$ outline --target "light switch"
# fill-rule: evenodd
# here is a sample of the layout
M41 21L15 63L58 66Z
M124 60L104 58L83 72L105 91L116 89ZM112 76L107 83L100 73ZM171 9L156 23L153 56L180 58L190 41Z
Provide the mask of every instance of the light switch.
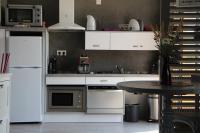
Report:
M101 5L101 0L96 0L96 4L99 5Z

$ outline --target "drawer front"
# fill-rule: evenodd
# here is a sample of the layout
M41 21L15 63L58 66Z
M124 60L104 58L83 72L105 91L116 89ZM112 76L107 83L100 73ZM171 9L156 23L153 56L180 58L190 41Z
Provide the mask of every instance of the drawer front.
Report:
M108 108L113 109L111 108L115 109L119 109L124 107L124 94L122 90L88 90L87 95L87 108L94 109L110 109Z
M158 50L156 47L157 44L156 43L154 39L154 33L152 32L146 32L138 34L138 36L136 36L140 41L140 42L143 46L142 50Z
M46 80L46 84L49 85L85 85L85 77L47 77Z
M92 50L108 50L110 47L110 33L108 32L86 32L85 37L85 49Z
M123 82L124 80L124 78L122 77L86 77L86 84L89 85L115 85L120 82Z
M125 77L125 81L159 81L159 76L150 76L148 77Z
M0 133L8 133L7 130L7 121L5 120L1 120L0 118Z
M156 46L156 44L154 40L154 36L152 32L131 32L127 33L123 32L119 32L117 33L111 33L111 50L157 50L155 46Z

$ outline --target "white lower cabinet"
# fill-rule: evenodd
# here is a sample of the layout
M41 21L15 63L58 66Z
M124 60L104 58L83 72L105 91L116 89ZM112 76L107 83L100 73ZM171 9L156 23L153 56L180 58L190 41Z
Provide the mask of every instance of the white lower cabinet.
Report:
M125 77L124 81L159 81L159 76L157 75L153 76L152 74L152 76L148 76L144 77L146 76L140 77Z
M10 133L6 130L8 130L7 125L7 120L0 120L0 133Z
M46 78L46 84L49 85L85 85L85 76L79 77L62 77L64 76L60 77L56 76L58 77L50 77L50 76Z
M86 85L115 85L120 82L124 81L124 77L86 77Z
M9 118L9 93L10 81L5 80L1 79L1 74L0 77L0 133L9 133L9 123L10 125Z

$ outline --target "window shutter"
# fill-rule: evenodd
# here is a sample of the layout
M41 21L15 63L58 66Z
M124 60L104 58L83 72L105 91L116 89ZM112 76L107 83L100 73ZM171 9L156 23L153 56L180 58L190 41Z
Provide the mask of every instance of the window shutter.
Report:
M200 7L180 7L175 4L177 4L175 0L171 0L170 7L170 23L169 21L170 26L176 27L180 24L180 20L182 17L183 21L183 32L180 33L180 40L177 44L179 48L181 54L181 58L178 64L172 65L171 70L173 79L190 79L192 74L199 73L200 73Z
M180 32L180 36L179 41L176 45L178 46L181 56L179 63L171 65L171 69L172 77L173 80L189 80L191 79L191 75L194 74L200 73L200 7L198 6L191 6L185 7L187 6L178 6L176 0L171 0L170 3L170 14L169 25L173 27L178 27L180 23L180 19L183 19L183 31ZM174 95L172 102L172 109L177 110L194 111L196 105L195 102L196 97L195 94L189 94L185 95Z

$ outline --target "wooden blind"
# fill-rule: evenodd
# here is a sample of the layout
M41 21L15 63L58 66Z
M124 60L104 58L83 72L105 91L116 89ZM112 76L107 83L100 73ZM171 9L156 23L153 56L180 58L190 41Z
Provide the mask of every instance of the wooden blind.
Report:
M180 33L180 41L176 43L179 48L181 56L179 63L172 65L171 70L173 79L190 79L192 74L199 73L200 73L200 7L180 7L176 6L176 2L175 0L171 0L170 7L170 26L176 27L180 24L180 20L182 17L183 21L183 32Z
M171 69L172 77L173 80L190 80L192 74L200 73L200 7L179 7L175 4L177 4L175 0L171 0L170 3L170 16L169 25L173 27L175 27L179 26L181 18L182 20L183 18L183 24L182 22L183 27L183 31L180 32L179 43L178 41L176 45L178 46L180 53L181 57L179 61L179 63L171 65ZM175 95L173 98L172 103L172 107L174 110L178 110L193 111L195 108L195 102L196 96L193 94L190 94L186 95Z

